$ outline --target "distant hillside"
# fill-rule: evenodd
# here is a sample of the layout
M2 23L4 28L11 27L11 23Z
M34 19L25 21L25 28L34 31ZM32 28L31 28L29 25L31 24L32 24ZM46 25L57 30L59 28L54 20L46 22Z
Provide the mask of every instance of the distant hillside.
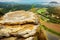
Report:
M23 10L30 10L32 7L33 5L33 8L41 8L48 7L48 5L36 4L21 4L13 2L0 2L0 14L4 14L10 11Z
M11 2L0 2L0 8L7 8L17 5L17 3Z
M20 7L24 8L28 8L26 7L30 8L32 5L33 4L21 4L13 2L0 2L0 8L10 8L15 7L22 8ZM35 7L41 8L39 7L47 7L47 5L44 5L37 3L33 5L35 5Z

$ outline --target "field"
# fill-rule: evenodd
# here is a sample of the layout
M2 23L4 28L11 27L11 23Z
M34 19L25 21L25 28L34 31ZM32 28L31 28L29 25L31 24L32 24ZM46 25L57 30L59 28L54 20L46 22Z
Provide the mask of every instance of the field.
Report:
M60 24L56 24L49 22L45 22L47 21L40 20L41 24L42 25L44 25L42 27L47 31L54 34L58 36L60 36Z
M48 22L42 21L44 22L40 21L42 22L40 23L44 25L50 29L57 31L55 32L60 32L60 24L56 24Z

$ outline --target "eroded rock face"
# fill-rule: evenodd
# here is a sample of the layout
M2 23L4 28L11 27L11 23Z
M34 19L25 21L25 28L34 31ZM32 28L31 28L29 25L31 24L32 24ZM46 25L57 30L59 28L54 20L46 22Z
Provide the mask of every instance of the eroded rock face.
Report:
M23 25L17 25L11 26L3 25L3 28L0 29L0 36L6 36L7 37L11 35L16 36L20 35L21 36L25 38L33 35L36 34L37 30L39 26L39 25L27 24ZM1 24L0 26L2 26Z
M16 40L18 38L14 37L8 37L10 38L6 38L0 39L1 40Z
M0 22L1 24L5 24L3 23L8 24L19 24L30 23L28 22L32 23L30 22L35 23L37 24L38 20L37 22L38 18L35 13L27 11L14 11L16 12L11 12L7 13L3 16L3 20L1 21Z
M32 36L34 37L22 38L12 37L0 39L1 40L36 40L36 36Z
M0 20L0 38L2 38L1 40L10 40L13 39L13 40L35 40L35 36L34 35L36 35L37 38L37 35L36 34L40 33L40 28L39 27L40 25L39 24L41 24L39 23L38 16L34 13L33 12L29 12L29 11L14 11L14 12L10 12L6 14L2 17L2 20ZM8 37L8 38L4 38L4 37ZM21 36L21 37L20 37ZM4 38L4 39L3 38Z

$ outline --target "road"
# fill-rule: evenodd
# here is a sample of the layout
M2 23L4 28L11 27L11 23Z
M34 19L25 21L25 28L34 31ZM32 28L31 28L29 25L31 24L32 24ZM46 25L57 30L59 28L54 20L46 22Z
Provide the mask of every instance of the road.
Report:
M48 40L60 40L60 37L58 37L48 32L46 32L47 34Z

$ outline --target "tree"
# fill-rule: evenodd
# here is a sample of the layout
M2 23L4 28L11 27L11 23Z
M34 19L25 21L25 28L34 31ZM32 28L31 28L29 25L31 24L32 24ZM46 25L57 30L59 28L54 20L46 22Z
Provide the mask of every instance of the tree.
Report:
M49 15L53 15L51 14L55 15L55 16L60 18L60 7L56 6L57 7L51 7L46 10L49 12Z
M3 14L3 10L5 9L1 8L0 9L0 16L4 15Z
M9 9L4 8L0 8L0 16L4 15L5 13L9 12Z

